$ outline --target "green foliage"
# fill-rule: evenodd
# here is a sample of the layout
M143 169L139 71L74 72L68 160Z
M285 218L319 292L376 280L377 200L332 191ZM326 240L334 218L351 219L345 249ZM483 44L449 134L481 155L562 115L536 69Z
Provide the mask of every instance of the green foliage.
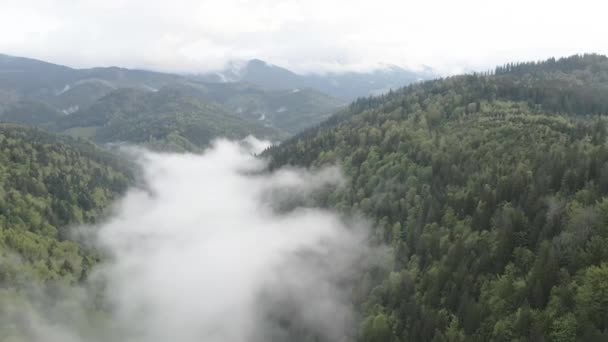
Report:
M0 339L19 336L18 331L27 331L27 325L19 328L10 324L19 321L13 318L22 310L27 310L30 306L29 298L50 291L58 302L67 298L73 301L79 299L58 295L61 291L72 287L85 279L98 258L73 240L68 227L76 224L93 223L102 216L106 207L120 194L124 192L132 177L126 163L84 141L54 135L35 129L9 125L0 125L0 335Z
M608 114L608 60L605 56L585 55L544 62L510 65L490 73L460 76L413 85L381 97L361 99L321 125L266 151L273 168L288 164L315 167L340 162L350 184L329 196L331 205L347 213L361 212L376 221L372 243L391 245L392 257L383 270L371 268L363 278L355 297L363 317L360 337L362 341L388 340L413 341L542 341L605 340L608 330L606 312L608 204L608 164L607 121L596 114Z
M580 281L575 298L576 308L579 317L583 317L586 321L591 323L596 328L603 332L608 326L608 264L603 263L599 266L592 266L586 269Z
M271 90L261 88L249 83L202 83L197 77L118 68L73 69L40 61L0 54L0 122L32 125L102 142L120 142L145 143L155 148L178 150L196 150L207 144L210 139L220 136L231 138L241 138L250 134L277 140L317 124L324 120L339 107L344 105L343 101L307 87L290 87Z
M379 315L369 317L364 320L362 324L362 330L361 334L362 338L366 341L375 342L384 342L391 341L392 334L390 328L387 318L384 314L377 314Z
M10 123L17 123L44 127L49 125L49 123L59 120L64 115L51 106L40 102L28 101L22 101L11 105L4 111L0 115L0 121Z
M294 134L318 124L329 117L332 113L345 104L344 102L313 89L308 88L300 89L274 90L263 89L247 84L231 83L223 84L206 84L195 87L191 86L181 88L187 90L191 95L206 101L212 101L221 105L236 115L246 120L270 126L289 133Z
M242 119L228 112L219 105L196 98L183 89L166 87L154 92L131 89L121 89L106 96L87 109L64 117L57 125L57 130L68 130L72 133L89 132L88 137L99 143L124 142L147 145L152 148L168 150L196 150L207 146L212 139L220 136L234 139L243 138L250 133L261 138L280 139L286 137L283 133L260 124Z

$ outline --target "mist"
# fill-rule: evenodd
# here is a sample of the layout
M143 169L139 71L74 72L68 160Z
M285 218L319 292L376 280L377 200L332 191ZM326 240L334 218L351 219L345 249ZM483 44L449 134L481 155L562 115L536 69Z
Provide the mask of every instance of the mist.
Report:
M55 314L30 313L31 328L35 337L48 341L73 341L192 342L296 341L311 338L321 341L346 341L354 339L356 317L350 303L351 284L357 275L357 265L365 253L365 224L346 223L338 214L311 206L310 196L342 184L342 178L337 167L312 172L298 169L286 169L266 173L266 161L253 155L268 145L252 137L240 142L217 140L204 154L167 154L138 150L129 152L142 170L140 186L130 189L116 205L110 217L98 226L80 229L95 232L86 242L102 252L104 261L97 266L84 287L75 290L81 299L78 305L70 305L68 318ZM92 302L105 309L105 329L83 329L79 312L85 313Z

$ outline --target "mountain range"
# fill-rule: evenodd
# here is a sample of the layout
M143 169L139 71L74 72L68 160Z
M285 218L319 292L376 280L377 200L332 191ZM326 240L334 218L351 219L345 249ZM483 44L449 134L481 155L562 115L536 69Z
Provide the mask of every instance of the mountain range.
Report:
M398 68L389 69L368 74L352 73L303 76L259 60L252 60L237 68L214 74L202 75L182 75L114 67L77 69L22 57L0 55L0 121L34 125L57 132L88 138L99 143L116 142L144 143L173 149L191 149L204 147L212 139L219 136L238 138L249 132L271 140L280 140L320 123L345 105L348 99L403 86L422 77Z
M462 75L411 85L385 96L358 100L325 122L265 151L265 157L272 159L272 169L290 165L306 168L340 164L348 184L324 197L323 203L347 214L360 214L373 220L372 242L390 249L386 262L369 268L358 283L352 298L362 316L357 342L402 341L608 341L608 252L608 89L608 57L588 54L538 62L510 63L485 73Z
M342 107L321 124L307 128L261 154L269 163L268 172L287 166L317 169L340 164L345 182L311 195L310 202L349 217L366 217L371 230L367 243L377 251L359 265L357 275L348 280L348 301L356 313L358 325L341 340L369 342L400 341L608 341L608 137L608 57L588 54L536 62L506 64L486 73L469 74L416 83L381 96L362 98ZM100 302L107 287L99 286L99 296L83 296L69 291L85 284L104 256L82 244L69 227L99 222L130 185L136 184L137 172L123 155L116 155L85 140L16 125L0 123L0 331L11 341L31 341L32 320L20 313L22 308L35 308L42 292L50 299L39 309L49 317L68 311L82 326L79 336L108 334L108 307ZM20 84L2 83L9 104L31 101L37 105L25 117L60 132L81 131L102 142L132 139L137 143L187 148L204 144L199 133L212 126L216 132L229 128L213 126L221 121L238 135L265 127L240 127L247 120L225 111L232 93L248 99L251 85L236 83L206 84L189 81L157 85L156 92L139 85L111 90L85 108L58 117L37 115L57 108L42 99L67 80L61 67L44 81L24 78ZM287 309L280 321L294 334L290 341L326 341L311 335ZM19 119L24 111L14 109L2 115ZM74 307L87 308L74 314Z
M292 89L296 90L306 88L316 89L330 95L347 101L351 101L359 97L378 95L397 89L411 83L439 77L431 68L427 67L420 71L411 71L395 65L390 65L368 72L337 72L298 74L282 67L257 59L244 62L231 62L223 71L198 75L197 78L208 82L224 83L241 82L259 85L265 89Z

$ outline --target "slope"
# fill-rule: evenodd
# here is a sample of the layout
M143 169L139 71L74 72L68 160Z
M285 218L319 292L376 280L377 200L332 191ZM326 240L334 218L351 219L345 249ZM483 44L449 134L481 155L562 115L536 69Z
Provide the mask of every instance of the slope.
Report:
M273 140L285 138L283 133L254 122L247 121L233 115L214 103L199 100L180 88L165 87L155 92L132 89L120 89L109 94L90 107L65 117L56 124L56 129L73 135L86 137L100 143L121 142L144 144L157 149L194 151L204 147L215 137L242 138L250 134Z
M237 82L253 84L267 90L287 90L311 88L345 101L351 101L359 97L382 94L387 92L391 89L397 89L414 82L434 78L438 76L428 68L419 72L407 70L397 66L383 66L379 69L367 72L338 72L298 74L289 70L257 59L241 63L232 62L225 70L215 73L199 75L192 77L207 82L215 82L224 83Z
M460 76L413 85L381 97L362 99L325 123L265 152L275 167L287 164L316 167L336 163L342 164L349 185L325 198L326 204L346 212L361 212L376 221L372 241L391 248L390 258L384 265L370 268L353 297L363 316L360 333L361 341L574 341L605 341L608 337L608 317L602 308L608 301L608 254L604 251L608 241L608 154L606 118L597 115L608 113L608 57L596 55L584 55L536 63L508 64L490 73Z
M289 91L279 90L266 90L254 85L238 83L223 84L202 82L186 76L113 67L84 69L75 69L31 59L0 55L0 121L5 122L32 125L50 129L65 117L80 111L90 115L93 111L92 106L99 110L104 108L103 99L106 95L124 91L127 98L132 90L153 93L162 88L174 88L182 93L204 102L214 102L218 113L232 112L238 116L249 121L248 127L269 126L292 134L319 123L344 104L342 101L311 89ZM98 112L101 117L112 113ZM230 125L236 124L229 116ZM179 102L172 105L179 108ZM103 104L95 104L99 100ZM251 132L259 132L258 128Z
M203 100L216 102L243 119L273 127L291 134L297 133L305 129L316 125L326 119L333 113L344 106L345 102L309 88L305 89L281 90L264 90L258 87L247 84L237 83L225 83L209 84L195 85L181 85L180 87L191 95Z
M41 292L54 295L47 297L59 301L63 296L62 290L68 285L77 284L86 277L92 266L98 260L94 253L73 241L69 225L92 223L101 218L111 202L123 193L133 177L127 163L85 141L50 134L40 130L11 125L0 125L0 335L2 340L10 341L20 332L27 332L32 318L17 315L18 310L27 310L31 298ZM49 310L60 310L52 303L47 303ZM79 300L76 296L70 300Z
M0 54L0 89L13 96L5 102L32 101L43 102L54 106L59 111L75 107L85 107L98 98L105 95L114 89L128 87L143 89L157 89L167 84L183 80L182 76L141 70L135 70L112 67L104 68L76 69L32 59L5 55Z

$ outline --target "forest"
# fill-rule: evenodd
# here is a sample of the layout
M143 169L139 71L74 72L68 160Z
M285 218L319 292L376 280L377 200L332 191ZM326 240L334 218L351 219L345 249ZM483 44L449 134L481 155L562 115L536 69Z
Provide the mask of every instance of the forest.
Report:
M340 164L349 184L321 199L323 204L347 214L362 213L374 220L373 244L391 246L391 257L384 265L370 267L362 277L352 298L362 316L358 338L364 342L396 341L608 341L608 179L607 115L608 111L608 57L590 54L530 63L507 64L488 72L452 77L411 85L383 96L360 99L324 123L264 152L273 169L287 164L314 168Z
M220 136L233 139L242 138L250 134L276 140L287 135L276 129L243 119L229 112L218 104L206 101L190 94L192 92L197 93L197 88L179 87L163 87L155 92L144 91L133 89L120 89L105 96L87 108L62 118L51 125L51 129L77 136L87 137L100 144L111 143L126 143L142 145L158 150L175 151L200 151L209 145L212 140Z
M99 148L89 142L50 134L38 129L6 124L0 126L0 341L28 341L29 318L21 315L33 305L44 304L34 298L46 297L54 299L44 309L56 313L70 310L67 300L70 287L84 282L95 264L99 261L99 253L88 248L76 240L70 228L78 224L91 224L103 218L111 203L133 183L133 170L125 160ZM77 297L72 297L71 301L78 301Z
M389 248L388 258L379 264L372 264L358 277L350 298L360 317L356 334L360 342L459 341L608 341L608 143L608 57L590 54L536 62L507 64L487 72L462 75L413 84L378 97L360 98L316 127L311 128L262 153L271 171L287 165L316 169L339 164L347 183L320 195L317 204L349 216L361 214L371 220L370 245ZM103 221L115 200L137 181L131 162L84 139L51 134L39 129L3 123L0 127L0 341L27 341L31 318L21 316L24 308L42 305L37 311L60 312L80 322L83 329L103 331L107 317L98 297L86 298L87 316L73 310L80 297L69 289L86 283L93 268L104 256L79 241L72 228ZM133 135L149 143L149 127L167 130L160 113L157 121L146 120L146 130L130 125L122 109L103 119L117 123L106 134ZM153 112L157 103L139 99L135 91L124 100ZM181 130L195 125L188 114L175 109ZM104 100L107 107L122 100L115 93ZM187 100L179 106L214 109ZM170 91L162 90L158 96L173 96ZM84 114L73 119L92 120ZM51 303L33 299L48 298Z
M279 141L323 121L339 108L345 105L345 101L309 87L266 88L256 82L211 80L201 75L170 74L144 70L109 67L77 69L33 59L0 54L0 122L34 126L54 132L89 139L99 144L116 143L144 145L154 150L202 152L215 137L241 139L249 135L274 141ZM276 68L266 67L256 72L261 80L271 79ZM406 74L402 84L406 84L414 75ZM381 75L369 75L372 82Z

